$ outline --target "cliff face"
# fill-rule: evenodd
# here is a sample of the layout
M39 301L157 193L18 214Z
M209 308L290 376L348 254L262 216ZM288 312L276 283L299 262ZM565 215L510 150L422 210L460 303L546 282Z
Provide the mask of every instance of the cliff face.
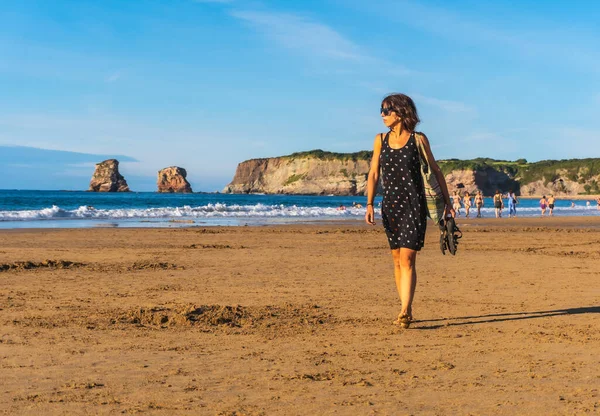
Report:
M531 196L534 195L545 195L552 194L556 196L565 195L575 195L588 193L590 190L591 184L600 184L600 174L582 183L578 181L573 181L562 177L552 180L540 180L528 183L521 186L521 195ZM597 185L595 189L592 186L592 192L598 193Z
M247 193L329 195L365 195L370 159L365 157L361 159L343 158L322 158L311 156L309 152L299 157L287 156L277 158L255 159L246 161L239 164L232 182L224 188L223 193ZM512 170L502 167L481 166L477 169L452 169L445 176L450 192L456 189L473 193L481 190L484 195L493 195L498 188L503 193L511 189L518 195L532 195L553 194L557 196L565 196L597 191L600 183L600 175L591 176L584 166L573 170L546 168L540 178L523 178L519 170ZM531 175L527 169L534 169L537 164L527 164L523 169L523 175ZM445 161L438 162L444 171Z
M256 159L243 162L239 164L232 182L222 192L229 193L307 194L318 195L356 195L365 193L370 161L363 160L324 160L312 157L292 158L285 157L281 158Z
M158 173L158 177L157 184L159 193L192 193L192 187L186 179L187 173L185 169L175 166L162 169Z
M444 176L450 192L457 189L467 191L471 194L481 190L484 195L493 195L497 188L503 192L512 190L519 194L520 184L510 175L503 172L488 168L481 170L454 170Z
M95 171L90 182L88 191L99 192L129 192L130 190L124 177L119 173L118 168L119 162L115 159L109 159L97 164L96 165Z

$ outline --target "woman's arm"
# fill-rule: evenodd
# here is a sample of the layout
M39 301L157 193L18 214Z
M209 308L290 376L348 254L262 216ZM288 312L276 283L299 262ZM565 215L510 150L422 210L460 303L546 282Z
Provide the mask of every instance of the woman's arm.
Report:
M422 136L422 141L432 173L435 174L443 194L446 207L446 212L452 214L454 217L454 210L451 203L448 189L447 184L445 178L434 157L432 153L428 139L425 134L420 133L421 138Z
M373 206L379 180L379 171L380 173L379 159L381 148L381 135L379 134L375 136L373 147L373 154L369 171L367 185L367 202L365 220L368 224L373 225L375 224L374 217L374 208Z

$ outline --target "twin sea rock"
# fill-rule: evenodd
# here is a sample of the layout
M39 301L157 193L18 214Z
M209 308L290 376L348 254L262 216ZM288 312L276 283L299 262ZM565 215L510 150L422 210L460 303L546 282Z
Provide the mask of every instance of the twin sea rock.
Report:
M125 178L120 174L118 169L119 163L117 159L109 159L96 164L95 171L90 182L88 191L97 192L129 192L130 190ZM159 193L193 193L190 183L186 179L187 173L185 169L175 166L162 169L158 173L158 177L157 184Z

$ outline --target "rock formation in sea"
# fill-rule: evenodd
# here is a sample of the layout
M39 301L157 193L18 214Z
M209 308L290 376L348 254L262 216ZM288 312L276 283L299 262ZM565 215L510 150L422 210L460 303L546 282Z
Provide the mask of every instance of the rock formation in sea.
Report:
M158 177L157 184L159 193L193 193L190 183L186 180L187 173L185 169L176 166L172 166L160 170L158 173Z
M315 150L279 157L247 160L238 165L233 180L223 189L224 193L305 194L310 195L365 195L367 180L372 152L365 151L345 154ZM519 195L529 196L547 194L558 196L600 193L600 159L578 159L529 163L525 160L508 161L481 158L470 160L449 159L437 161L445 177L450 191L457 189L462 193L466 191L474 193L480 190L486 195L493 195L496 189L505 192L511 189Z
M109 159L96 164L95 171L90 182L88 191L99 192L129 192L130 190L124 177L120 174L118 169L119 163L117 159Z

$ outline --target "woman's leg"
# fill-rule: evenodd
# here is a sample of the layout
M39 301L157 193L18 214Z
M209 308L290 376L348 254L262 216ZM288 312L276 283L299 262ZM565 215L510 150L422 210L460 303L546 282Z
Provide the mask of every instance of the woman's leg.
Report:
M392 254L394 262L394 272L397 289L401 302L401 315L406 314L412 318L412 305L417 281L416 266L416 259L417 251L406 248L401 248L399 249L392 250Z

